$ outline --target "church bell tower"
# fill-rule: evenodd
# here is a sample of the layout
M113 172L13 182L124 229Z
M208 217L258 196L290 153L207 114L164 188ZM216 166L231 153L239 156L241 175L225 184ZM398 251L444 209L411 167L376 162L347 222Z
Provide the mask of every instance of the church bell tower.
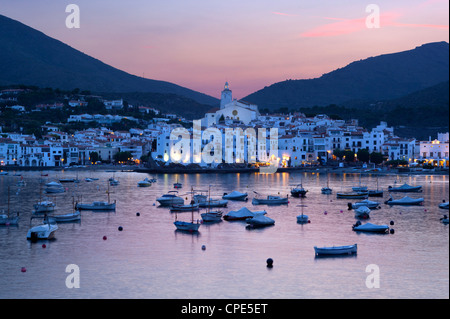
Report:
M228 104L232 102L232 92L229 88L229 86L228 82L226 82L224 88L224 89L221 94L220 110L221 109L222 109Z

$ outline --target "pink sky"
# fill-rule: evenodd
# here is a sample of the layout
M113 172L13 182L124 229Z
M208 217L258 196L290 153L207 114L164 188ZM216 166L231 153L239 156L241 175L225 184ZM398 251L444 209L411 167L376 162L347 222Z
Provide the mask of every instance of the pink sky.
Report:
M107 1L77 0L70 2L79 5L81 17L80 29L69 29L65 28L66 4L56 0L43 0L38 2L22 0L11 1L0 0L0 13L30 26L108 64L132 74L175 83L219 98L224 82L228 81L235 97L241 98L274 83L288 79L314 78L355 61L377 55L412 49L428 42L449 41L448 14L449 5L447 0L418 0L376 1L380 11L380 28L367 29L365 22L367 17L366 6L374 2L363 3L359 0L345 1L345 5L332 0L320 1L307 1L231 0L223 2L206 0L128 1L113 0Z

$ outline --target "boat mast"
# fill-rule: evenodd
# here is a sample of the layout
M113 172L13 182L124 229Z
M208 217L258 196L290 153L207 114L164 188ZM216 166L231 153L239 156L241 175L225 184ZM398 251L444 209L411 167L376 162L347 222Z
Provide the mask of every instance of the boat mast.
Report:
M7 214L7 218L9 218L10 214L10 186L8 186L8 203Z

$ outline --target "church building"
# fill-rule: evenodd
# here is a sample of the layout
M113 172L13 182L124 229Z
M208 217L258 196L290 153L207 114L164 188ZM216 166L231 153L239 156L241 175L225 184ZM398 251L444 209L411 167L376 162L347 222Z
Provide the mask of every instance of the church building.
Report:
M202 120L202 126L207 127L217 124L221 121L233 120L234 121L239 121L247 125L253 120L257 120L260 115L257 105L246 102L241 100L233 99L232 96L232 92L230 89L227 81L221 94L220 108L215 108L206 113L204 118Z

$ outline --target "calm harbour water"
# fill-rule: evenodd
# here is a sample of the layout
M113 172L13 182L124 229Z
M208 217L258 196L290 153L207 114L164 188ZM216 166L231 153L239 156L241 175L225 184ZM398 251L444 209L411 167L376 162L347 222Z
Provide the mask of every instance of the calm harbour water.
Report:
M381 209L371 211L370 223L385 224L394 221L395 234L368 234L352 232L352 226L356 221L353 211L347 210L348 199L336 199L336 193L359 185L359 174L330 174L330 186L333 190L333 195L322 195L319 190L327 183L326 174L306 173L284 173L269 175L250 174L156 175L157 182L148 188L138 188L137 183L148 175L131 172L117 172L113 174L121 185L111 188L111 198L117 200L116 212L102 212L82 211L81 222L60 224L54 240L32 243L26 240L33 205L40 197L39 179L44 178L46 182L63 178L80 178L80 183L65 183L68 192L49 197L57 204L55 214L72 212L72 196L82 196L83 201L106 200L107 181L113 172L67 171L20 172L26 182L26 187L17 187L20 177L11 172L6 176L0 176L0 207L7 209L7 190L10 185L10 209L21 211L19 226L0 226L0 298L154 298L169 299L262 298L266 299L325 298L449 298L449 229L438 220L449 211L437 207L444 200L448 201L449 176L379 176L377 185L384 190L384 198L369 198L381 202ZM248 202L229 202L223 213L246 206L251 210L266 210L268 216L275 220L275 225L267 228L247 230L245 222L222 222L210 225L202 224L198 235L176 231L174 226L175 214L157 205L156 198L172 190L177 178L184 186L179 192L185 198L192 187L206 191L210 185L212 197L219 198L226 192L236 190L250 193ZM292 186L302 182L309 192L303 201L305 214L309 215L311 224L298 225L295 217L301 213L300 199L291 197L289 205L276 206L252 205L253 193L288 195ZM409 193L410 198L425 197L424 206L393 207L383 204L388 197L387 187L393 184L396 178L411 185L423 185L423 192L419 194ZM313 246L348 245L358 243L358 255L336 258L315 258ZM66 285L66 266L76 264L80 271L80 288L69 289ZM376 264L380 271L380 287L371 289L366 286L366 266ZM364 174L360 181L371 188L376 188L377 176ZM189 220L192 213L180 213L178 220ZM274 260L274 268L266 268L267 257ZM98 177L98 181L90 183L84 181L85 177ZM41 177L41 173L48 173L49 177ZM200 214L195 212L195 218L200 219Z

